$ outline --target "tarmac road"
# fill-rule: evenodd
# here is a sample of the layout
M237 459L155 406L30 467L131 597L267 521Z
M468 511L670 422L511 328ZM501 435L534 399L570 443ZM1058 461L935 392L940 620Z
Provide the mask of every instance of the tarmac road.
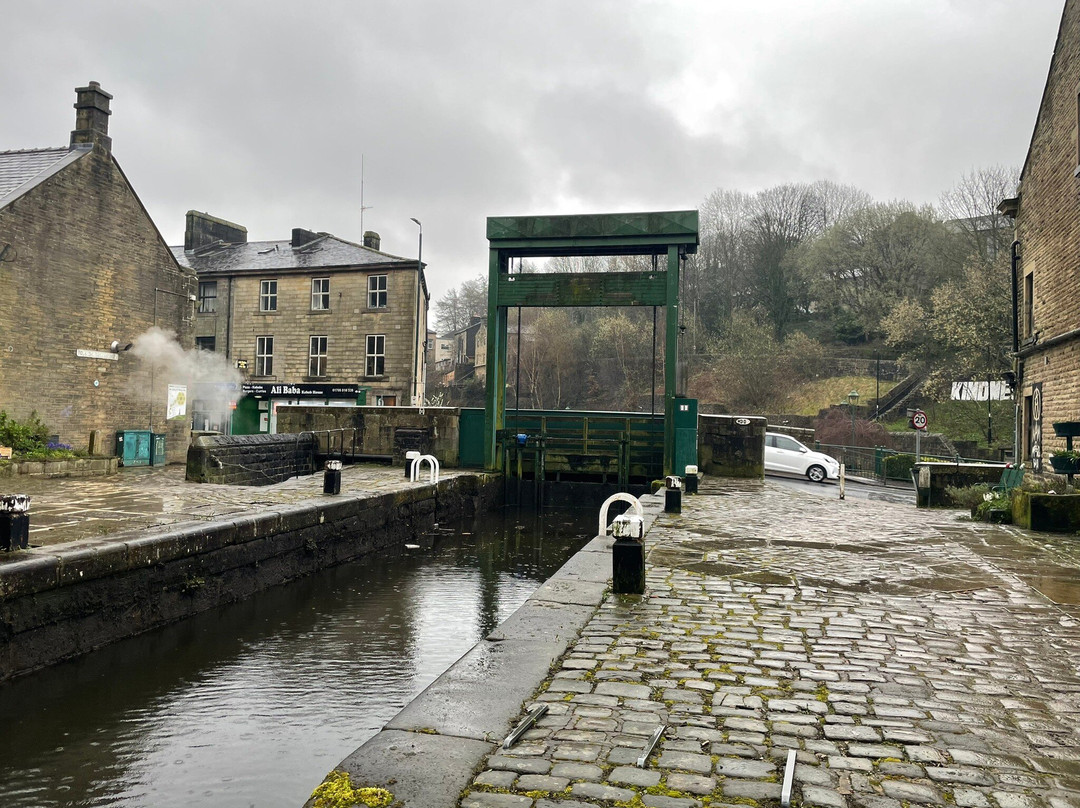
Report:
M909 504L914 507L915 495L910 485L896 484L884 486L880 483L863 478L854 478L848 477L845 486L845 498L861 499L899 504ZM823 483L814 483L803 477L768 474L767 479L779 483L786 488L828 497L839 498L839 484L834 481Z

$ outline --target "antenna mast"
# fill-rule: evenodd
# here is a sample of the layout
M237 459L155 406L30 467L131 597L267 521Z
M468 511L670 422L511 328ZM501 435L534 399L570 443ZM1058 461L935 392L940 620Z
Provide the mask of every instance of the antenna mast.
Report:
M363 220L364 216L364 211L371 208L364 205L364 156L362 153L361 158L361 178L360 219L361 241L365 233Z

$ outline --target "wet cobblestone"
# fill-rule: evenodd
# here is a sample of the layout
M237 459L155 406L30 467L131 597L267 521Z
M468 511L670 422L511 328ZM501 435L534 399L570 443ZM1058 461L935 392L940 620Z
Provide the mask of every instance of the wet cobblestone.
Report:
M237 486L185 482L185 466L122 469L116 475L93 478L62 478L24 477L0 480L0 493L24 493L31 496L29 541L32 546L45 546L77 542L91 544L96 541L107 541L115 533L132 529L151 530L189 521L218 521L260 509L306 501L323 497L323 473L299 477L269 486ZM405 480L402 469L377 464L360 464L342 468L342 494L375 494L399 490L418 484ZM453 469L442 469L441 478L448 478L464 472ZM0 563L15 556L0 553Z
M682 515L661 515L648 536L647 593L641 597L608 597L536 698L554 712L526 738L530 748L505 750L487 762L488 770L551 763L551 784L568 783L549 797L532 797L534 808L622 803L667 808L734 805L777 806L786 750L798 752L794 805L853 808L954 805L972 808L1080 808L1080 673L1074 652L1080 645L1080 550L1057 540L1008 528L958 521L958 514L870 500L836 501L767 483L710 481L703 495L684 497ZM644 769L634 766L650 734L661 723L668 727ZM461 804L492 788L486 771L478 777ZM1046 564L1054 570L1052 588L1039 575ZM508 796L528 797L520 778Z

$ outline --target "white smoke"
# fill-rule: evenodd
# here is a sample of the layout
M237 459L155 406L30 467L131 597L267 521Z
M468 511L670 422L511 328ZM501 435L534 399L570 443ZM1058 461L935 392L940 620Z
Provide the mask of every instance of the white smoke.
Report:
M188 398L199 398L208 409L224 412L238 397L242 376L223 354L197 349L184 349L177 340L174 332L155 326L135 338L130 350L154 381L153 386L159 393L162 384L179 384L188 386ZM144 390L144 397L150 394L150 390Z

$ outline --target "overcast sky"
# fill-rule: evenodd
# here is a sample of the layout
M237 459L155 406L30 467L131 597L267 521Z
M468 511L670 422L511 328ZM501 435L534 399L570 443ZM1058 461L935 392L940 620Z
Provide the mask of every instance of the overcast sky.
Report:
M421 219L432 300L487 268L486 216L689 209L718 187L751 191L786 182L827 179L859 186L876 198L933 202L972 167L1022 163L1029 142L1064 0L559 0L279 2L101 0L93 2L3 0L1 61L4 80L0 149L66 146L74 121L74 88L95 79L114 96L110 124L114 153L169 244L182 244L185 212L192 208L245 225L251 241L287 238L296 226L361 241L361 157L364 163L364 228L380 232L384 251L415 257L418 230L409 217Z

